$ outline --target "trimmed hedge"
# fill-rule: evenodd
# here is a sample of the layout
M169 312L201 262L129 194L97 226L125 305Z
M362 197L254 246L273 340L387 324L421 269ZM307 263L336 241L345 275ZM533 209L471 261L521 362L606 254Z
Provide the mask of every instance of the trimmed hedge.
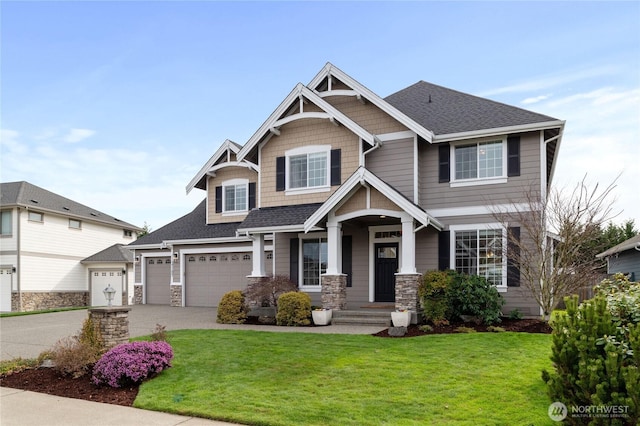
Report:
M242 324L247 320L248 308L245 302L245 297L242 291L238 290L234 290L224 294L218 306L216 322L224 324Z
M296 291L282 294L278 300L278 310L276 316L276 321L278 325L293 326L305 326L311 324L311 300L308 294Z

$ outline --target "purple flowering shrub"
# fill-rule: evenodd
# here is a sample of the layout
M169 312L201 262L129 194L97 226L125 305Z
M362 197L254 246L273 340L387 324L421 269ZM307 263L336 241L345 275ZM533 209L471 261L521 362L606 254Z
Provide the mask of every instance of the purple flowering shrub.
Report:
M93 369L92 382L97 385L106 384L113 387L120 387L135 383L139 383L171 366L170 362L173 357L172 347L166 341L137 341L118 345L107 352L97 361Z

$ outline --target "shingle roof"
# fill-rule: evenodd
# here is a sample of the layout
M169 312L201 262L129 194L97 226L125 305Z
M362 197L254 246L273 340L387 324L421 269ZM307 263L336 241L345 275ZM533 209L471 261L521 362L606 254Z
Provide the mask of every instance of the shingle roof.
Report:
M640 246L640 234L635 236L609 249L604 252L597 255L598 258L605 257L628 250L633 249Z
M107 262L112 263L122 263L120 262L133 263L133 255L132 251L122 244L116 244L109 247L82 260L81 263L103 263Z
M239 222L230 223L206 224L206 198L190 213L138 239L129 245L132 246L152 244L159 244L164 241L173 240L204 239L209 238L216 238L235 237Z
M323 204L321 203L312 203L314 204L293 205L255 209L251 210L244 221L240 225L237 229L249 229L275 227L295 225L303 225L306 220Z
M113 217L97 210L64 197L24 181L2 183L0 186L0 203L3 207L16 206L27 207L43 211L48 211L58 213L67 216L85 219L91 221L114 225L130 230L140 231L141 228Z
M387 102L426 128L439 135L473 131L553 121L559 121L557 119L541 114L450 89L422 81L416 83L385 98Z

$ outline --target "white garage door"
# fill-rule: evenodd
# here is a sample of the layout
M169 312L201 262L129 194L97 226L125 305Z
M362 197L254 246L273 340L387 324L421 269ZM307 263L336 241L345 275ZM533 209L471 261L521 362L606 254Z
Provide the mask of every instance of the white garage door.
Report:
M7 312L11 312L11 300L12 278L13 277L11 268L4 268L0 270L0 311Z
M247 284L247 276L251 274L252 266L252 254L244 252L232 253L193 254L185 256L185 302L187 306L217 307L220 300L225 293L234 290L243 290ZM272 270L270 259L266 264L267 273Z
M169 305L171 301L170 288L170 280L171 262L170 257L150 257L145 259L146 263L145 268L146 300L146 304L160 304Z
M116 291L112 303L113 306L122 306L122 295L123 277L122 270L101 270L97 271L91 271L90 275L91 281L91 306L106 306L108 302L103 292L110 285Z

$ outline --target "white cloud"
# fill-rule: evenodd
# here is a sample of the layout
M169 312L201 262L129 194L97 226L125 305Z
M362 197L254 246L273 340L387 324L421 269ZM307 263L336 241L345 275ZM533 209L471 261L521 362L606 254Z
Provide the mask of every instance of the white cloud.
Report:
M525 105L533 104L548 99L549 95L538 95L540 96L525 98L521 103Z
M95 131L90 129L86 129L72 128L67 134L62 137L63 140L68 143L77 143L83 140L92 136L96 133Z

